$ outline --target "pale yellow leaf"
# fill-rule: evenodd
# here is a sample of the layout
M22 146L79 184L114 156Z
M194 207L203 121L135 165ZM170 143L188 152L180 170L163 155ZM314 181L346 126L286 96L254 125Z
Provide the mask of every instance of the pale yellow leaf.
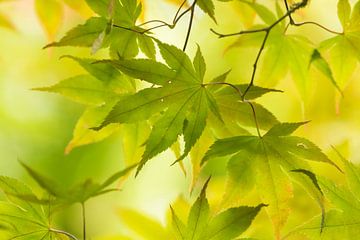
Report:
M42 25L42 26L47 34L49 41L53 41L60 28L62 24L63 18L63 7L61 3L57 0L35 0L35 7L37 15Z

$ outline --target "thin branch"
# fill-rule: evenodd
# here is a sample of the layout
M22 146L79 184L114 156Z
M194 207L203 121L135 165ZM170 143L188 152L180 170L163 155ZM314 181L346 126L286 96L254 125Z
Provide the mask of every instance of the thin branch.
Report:
M260 139L261 137L262 139L262 136L260 132L259 124L258 122L256 113L255 108L252 102L248 101L244 101L249 104L252 110L253 115L255 124L256 126L257 133Z
M233 84L225 82L211 82L209 83L203 84L203 86L219 85L226 85L231 87L237 91L237 93L241 96L243 95L240 89Z
M289 6L287 2L287 0L284 0L285 6L288 13L289 10ZM294 21L291 14L289 16L290 24L293 24L294 22Z
M270 32L270 30L269 30L265 32L267 33L266 34L263 40L262 44L256 57L256 59L253 65L253 70L250 82L247 87L242 96L242 99L244 102L246 95L251 88L254 84L254 82L257 70L257 66L261 56L265 48L266 43L268 39Z
M262 28L258 29L250 30L243 30L238 32L227 34L223 34L219 33L212 29L210 29L210 30L221 38L235 36L245 34L250 34L260 32L270 32L275 26L281 22L290 15L297 10L305 6L304 3L305 2L307 2L307 0L303 0L303 2L299 3L294 5L294 7L290 8L290 10L285 14L273 23L267 27Z
M243 30L239 32L227 34L223 34L219 33L212 29L210 30L214 33L220 38L235 36L245 34L250 34L260 32L264 32L266 33L263 40L259 51L257 55L253 66L253 70L250 82L243 95L242 96L242 100L245 101L245 99L246 95L251 88L253 86L257 70L257 66L264 49L270 33L273 28L281 22L288 17L297 10L306 6L308 2L308 0L303 0L303 1L295 4L291 6L292 7L287 6L287 12L273 23L267 27L258 29L250 30Z
M212 82L208 83L202 85L204 86L219 85L224 85L229 86L235 90L239 95L240 96L240 100L244 103L247 103L251 107L253 116L254 118L255 125L257 132L259 138L262 138L262 136L260 132L260 128L257 117L256 113L255 108L252 102L247 100L244 100L243 97L244 96L240 89L235 85L230 83L222 82Z
M290 24L291 25L295 26L312 25L317 25L315 26L319 27L328 32L339 35L341 35L344 33L334 31L318 23L312 21L308 21L300 23L296 23L292 17L291 13L289 16ZM284 0L285 6L287 11L289 11L289 7L287 1L288 0Z
M183 51L185 51L187 46L191 31L192 28L194 15L195 11L195 7L197 0L194 0L193 4L192 4L191 8L190 12L191 11L190 17L189 24L186 37L183 49Z
M338 32L330 29L318 23L311 21L305 21L307 22L297 23L294 22L290 25L297 26L310 25L314 25L330 33L338 35L342 35L345 33L341 32Z
M243 30L239 32L227 34L223 34L218 32L211 28L210 31L217 35L220 38L222 38L234 36L244 34L249 34L254 33L263 32L267 31L267 28L256 29L252 30Z
M152 20L150 20L145 22L138 25L137 25L138 27L146 25L152 23L160 23L168 26L169 27L173 25L171 24L169 24L164 21L156 19Z
M184 0L178 9L174 17L173 21L173 25L177 24L176 23L176 21L181 10L184 5L186 4L187 0Z
M77 240L78 240L75 236L67 232L61 230L50 228L49 231L55 233L61 234L70 238L70 239Z

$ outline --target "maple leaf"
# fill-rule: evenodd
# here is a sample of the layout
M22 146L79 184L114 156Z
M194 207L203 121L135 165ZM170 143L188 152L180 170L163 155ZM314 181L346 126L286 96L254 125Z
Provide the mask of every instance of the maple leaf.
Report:
M118 68L124 73L132 77L141 79L161 87L157 87L144 89L119 101L99 128L101 128L111 123L130 123L148 119L153 114L165 111L158 121L155 124L146 143L146 148L139 169L151 158L170 147L177 139L179 135L183 133L186 144L182 158L186 156L202 133L206 124L206 120L209 110L218 115L218 111L216 103L212 95L203 83L203 79L206 66L199 48L193 64L185 53L173 46L158 42L161 53L167 64L167 65L148 59L121 60L111 61L114 66Z
M334 239L352 239L360 234L359 222L360 212L360 202L359 198L360 190L360 167L346 160L335 148L335 150L339 155L344 165L347 186L335 184L335 183L323 177L316 176L316 184L320 187L326 198L333 204L326 214L326 217L322 229L318 224L320 220L321 216L316 216L312 219L291 231L286 237L285 239L297 234L307 237L309 239L319 239L323 240Z
M303 99L306 99L312 86L309 78L308 63L310 62L313 50L313 44L306 37L298 35L286 33L286 25L282 22L273 27L266 42L264 53L260 61L259 70L259 74L256 81L262 85L272 87L277 84L279 80L284 78L289 71ZM278 18L268 9L264 6L260 4L247 1L240 1L252 7L257 14L263 21L266 25L256 25L250 28L251 30L263 28L273 24ZM262 32L257 33L240 35L230 48L239 47L260 47L266 33ZM279 6L277 6L277 12L279 17L284 15Z
M32 202L40 204L47 204L50 202L58 207L66 205L70 205L74 203L85 203L89 199L118 189L111 189L107 188L116 181L130 173L136 166L135 164L115 173L108 178L102 183L96 183L91 179L87 179L80 183L75 185L71 189L66 189L60 184L47 177L36 171L27 165L23 163L21 163L30 176L45 190L52 196L49 199L39 200L28 195L29 194L17 193L12 194L18 198Z
M0 201L0 230L1 236L7 239L38 239L49 240L53 239L57 240L72 239L76 239L74 236L67 232L55 229L51 220L51 214L50 212L52 207L50 203L43 207L28 200L41 201L32 191L29 187L15 179L7 177L0 176L0 188L6 195L8 199L8 202ZM26 199L23 199L19 196L26 196Z
M228 169L231 176L239 176L236 172L238 168L233 166L245 167L248 172L242 175L239 180L251 184L253 180L264 203L270 204L267 210L275 228L275 235L278 240L280 237L280 231L286 222L289 214L289 210L287 204L291 197L292 187L286 173L296 169L305 169L309 168L303 160L311 160L320 162L329 163L337 167L318 147L308 140L298 137L289 135L306 122L299 123L282 123L275 125L262 137L254 136L238 136L217 140L208 151L203 159L203 163L213 158L224 156L233 155L229 161Z
M100 16L98 17L93 17L87 20L85 24L76 27L72 29L59 41L48 44L46 47L69 46L75 46L92 47L92 52L94 53L99 49L103 47L109 47L111 56L114 58L133 58L139 53L139 49L150 58L155 58L155 46L151 38L145 34L139 33L144 30L136 26L136 22L141 13L142 5L135 0L123 0L119 1L109 0L87 0L87 3L92 10Z
M47 34L50 41L53 41L60 28L62 24L63 18L63 6L59 1L53 0L35 0L35 9L38 17L43 27Z
M105 60L105 62L110 62L122 72L132 77L146 81L160 87L147 88L140 91L133 95L125 97L118 102L102 124L96 129L100 129L105 126L112 123L131 123L149 119L154 114L164 111L162 115L155 123L146 144L145 151L138 169L138 172L147 161L168 148L175 142L180 134L184 134L185 146L184 152L178 161L182 159L186 156L202 134L205 127L209 112L212 112L216 117L222 121L213 90L204 82L204 78L206 67L204 59L199 48L194 59L193 64L185 53L176 47L162 43L158 41L160 52L168 65L148 59L116 60ZM235 94L224 91L228 95L234 97ZM246 113L251 110L242 110Z
M95 131L89 128L99 125L104 119L118 100L120 96L134 91L135 89L133 80L128 78L120 73L117 69L110 64L106 63L98 64L92 64L97 60L93 59L85 59L67 55L62 57L76 61L89 75L80 75L66 79L52 86L48 87L35 88L34 90L46 91L51 92L58 93L72 100L88 106L80 118L79 118L73 133L73 136L65 150L67 154L76 147L100 141L111 135L119 129L119 126L109 126L99 131Z
M319 50L328 56L328 60L334 76L341 89L345 88L359 60L360 52L360 46L358 40L360 36L360 27L359 29L360 16L359 12L360 6L359 0L355 5L352 10L350 4L348 0L338 0L338 17L340 21L343 28L343 33L336 36L332 38L326 40L320 44Z
M230 240L234 239L244 232L251 224L253 220L261 209L263 207L268 205L260 204L255 207L241 206L227 209L213 217L210 216L210 207L206 195L207 186L210 179L210 177L202 189L200 195L192 206L189 213L186 225L183 223L172 208L172 222L175 235L177 240Z

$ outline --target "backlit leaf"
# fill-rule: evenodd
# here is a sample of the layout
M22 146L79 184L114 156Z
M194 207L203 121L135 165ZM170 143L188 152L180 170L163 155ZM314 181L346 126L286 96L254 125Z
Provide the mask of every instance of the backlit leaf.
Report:
M50 41L53 41L62 24L63 12L63 7L61 3L57 0L35 0L35 6L36 12L41 23L47 34Z

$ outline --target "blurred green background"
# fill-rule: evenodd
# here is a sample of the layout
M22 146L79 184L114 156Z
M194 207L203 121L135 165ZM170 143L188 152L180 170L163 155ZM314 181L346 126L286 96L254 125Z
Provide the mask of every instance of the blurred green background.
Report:
M0 174L22 179L39 192L37 186L19 165L18 158L34 168L68 186L90 177L99 181L124 167L122 156L122 140L118 132L104 141L75 149L68 155L63 154L65 147L71 139L74 126L85 108L58 95L30 90L33 88L47 86L56 83L63 79L84 72L71 60L59 60L60 56L68 54L85 57L90 57L89 49L71 48L41 49L51 40L44 31L34 9L34 2L30 0L18 0L16 1L0 1L0 12L8 17L14 25L14 29L0 28ZM357 161L360 144L360 115L358 109L360 98L360 89L358 85L359 68L358 68L344 89L344 99L339 98L330 82L319 72L313 71L311 80L316 84L310 101L306 103L301 101L296 88L289 77L281 80L276 88L285 90L285 94L269 94L259 101L270 110L282 121L294 121L311 120L311 123L296 133L310 139L331 155L330 145L340 146L344 154L352 161ZM167 151L150 162L136 179L132 177L126 182L121 192L105 195L89 202L88 219L89 236L113 235L126 232L116 212L119 207L134 208L163 222L169 205L173 201L182 193L188 196L189 180L177 166L169 167L174 158L171 152ZM188 52L193 57L197 42L201 46L208 65L207 77L212 78L231 68L230 81L241 83L248 82L251 71L255 49L236 49L224 51L235 39L218 40L208 29L213 27L224 32L233 32L245 27L245 23L233 19L244 19L242 8L237 2L224 4L217 1L216 6L218 27L201 12L197 12ZM313 0L309 8L296 15L300 19L315 20L333 29L342 31L336 15L336 0ZM146 0L146 19L170 19L177 6L162 0ZM69 231L79 234L80 230L80 221L79 208L75 206L59 214L59 224ZM181 46L185 36L187 21L183 20L175 30L162 29L156 32L157 36L164 41ZM54 39L59 39L68 29L85 20L84 16L91 14L85 10L83 16L70 8L65 7L62 24ZM309 36L319 42L332 35L310 26L290 30ZM224 169L217 170L210 167L209 171L215 173L217 180L213 185L215 199L221 198L221 185L216 183L226 178ZM317 168L322 174L342 182L342 177L331 173L332 169L322 165ZM294 204L306 204L306 197L300 196ZM258 1L271 6L274 1Z

